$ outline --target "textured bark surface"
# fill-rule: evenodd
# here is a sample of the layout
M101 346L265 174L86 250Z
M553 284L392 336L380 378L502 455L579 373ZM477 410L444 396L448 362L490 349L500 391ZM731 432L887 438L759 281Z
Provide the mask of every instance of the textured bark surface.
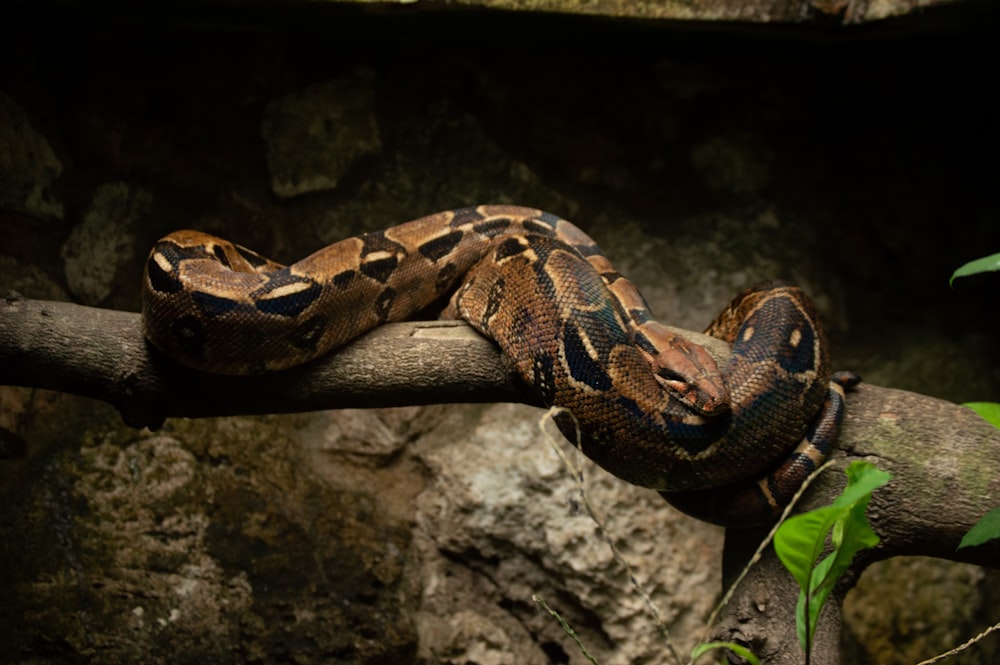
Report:
M529 398L492 344L463 323L441 321L385 325L371 332L368 341L355 343L310 365L267 376L227 377L187 369L167 359L142 338L140 315L52 301L33 301L12 297L0 305L0 383L50 389L98 399L114 405L129 426L159 428L166 417L203 417L281 413L352 407L384 407L437 403L522 401Z
M832 599L817 633L814 663L840 663L840 601L871 562L897 556L928 556L1000 568L1000 540L958 551L960 539L983 515L983 506L1000 504L1000 478L991 471L1000 460L1000 431L966 408L944 401L908 392L863 385L849 395L848 411L834 457L846 464L853 460L865 460L892 474L892 481L874 494L867 514L881 541L876 549L860 553ZM789 665L802 662L794 630L796 586L770 548L737 590L715 633L719 639L747 642L766 663ZM764 533L731 531L726 545L724 578L734 580L761 540ZM803 511L832 503L847 481L842 473L829 472L818 478L800 504Z

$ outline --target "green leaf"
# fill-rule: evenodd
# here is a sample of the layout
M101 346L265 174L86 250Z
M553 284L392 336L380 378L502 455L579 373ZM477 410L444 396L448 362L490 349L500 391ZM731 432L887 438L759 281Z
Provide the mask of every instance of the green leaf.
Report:
M870 527L864 515L871 495L866 495L858 503L842 512L834 526L832 539L833 551L814 571L813 588L817 590L832 589L838 578L849 566L855 554L859 551L876 545L880 540ZM822 571L827 559L830 564Z
M1000 403L984 402L970 402L962 405L975 411L988 422L1000 429Z
M957 549L979 545L994 539L1000 538L1000 505L982 517L964 536Z
M775 535L774 546L779 558L796 580L801 589L797 605L797 635L804 651L808 651L817 625L820 612L840 576L846 571L857 552L877 544L879 539L870 526L865 515L872 491L889 482L891 475L866 462L856 461L845 470L849 481L841 495L829 506L792 517L782 524ZM827 544L828 534L833 550L817 563Z
M847 507L855 504L865 496L888 483L892 475L879 469L869 462L859 460L851 463L845 471L848 478L848 483L840 496L833 502L832 506Z
M710 642L700 644L695 646L691 653L691 662L693 663L704 654L712 650L719 649L728 649L753 665L760 665L759 659L746 647L739 644L728 642Z
M809 588L813 568L825 545L826 535L841 511L835 506L829 506L791 517L784 522L775 534L774 545L777 555L802 589Z
M1000 253L974 260L969 262L956 269L950 279L949 284L951 286L956 278L992 271L996 271L1000 270Z
M814 571L813 591L808 598L805 589L801 590L797 601L796 616L797 638L805 651L806 645L811 644L822 608L835 585L831 584L821 588L818 580L825 578L829 575L834 559L834 555L830 554L819 563ZM808 602L808 616L805 612L805 607Z
M822 580L828 576L834 559L832 553L817 565L817 560L825 547L827 535L845 509L832 505L789 518L783 523L775 535L775 550L782 562L799 584L800 590L796 611L798 639L804 651L808 649L814 634L820 609L828 596L832 585L822 590Z

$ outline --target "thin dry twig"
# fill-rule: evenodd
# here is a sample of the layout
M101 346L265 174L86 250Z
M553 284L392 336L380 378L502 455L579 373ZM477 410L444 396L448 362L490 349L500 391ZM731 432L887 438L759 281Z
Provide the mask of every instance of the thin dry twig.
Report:
M735 592L738 586L750 571L753 566L758 562L766 549L773 540L777 531L790 515L810 485L823 472L837 464L836 460L829 460L813 471L804 481L782 512L778 520L758 546L739 574L729 587L709 617L706 623L701 641L706 641L709 633L721 613L728 604Z
M983 631L977 635L971 638L964 643L948 651L926 660L916 664L918 665L930 665L957 654L967 649L983 639L993 632L1000 630L1000 621Z
M545 600L536 594L532 594L531 599L551 616L557 620L566 634L574 641L580 650L582 655L595 665L599 665L597 659L588 651L576 632L561 615L550 607Z
M575 463L565 454L559 441L562 437L552 436L545 426L548 422L554 422L555 413L565 414L577 422L570 411L556 407L549 408L539 421L539 428L550 443L574 479L581 502L592 521L596 524L603 539L610 549L615 559L625 570L633 590L639 595L662 637L675 663L682 662L671 637L669 630L663 620L662 615L636 577L632 567L618 548L601 518L591 504L587 490L579 428L577 427L574 447L577 452L579 462Z

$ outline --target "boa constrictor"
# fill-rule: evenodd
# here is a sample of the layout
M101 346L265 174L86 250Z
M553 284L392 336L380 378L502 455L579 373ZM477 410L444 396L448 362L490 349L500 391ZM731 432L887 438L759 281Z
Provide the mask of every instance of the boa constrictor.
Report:
M752 523L773 515L823 457L838 428L844 409L842 382L832 381L827 343L815 306L798 288L775 280L743 291L706 331L734 345L731 359L720 369L705 350L656 323L638 290L617 272L591 238L567 221L536 209L492 204L444 212L337 242L285 268L243 247L203 233L182 230L159 240L149 255L143 281L143 332L154 346L183 364L214 373L245 374L277 370L309 361L383 323L407 318L452 294L442 316L463 319L496 343L513 362L523 380L557 411L556 422L565 436L602 467L631 483L660 491L672 504L703 519L726 524Z

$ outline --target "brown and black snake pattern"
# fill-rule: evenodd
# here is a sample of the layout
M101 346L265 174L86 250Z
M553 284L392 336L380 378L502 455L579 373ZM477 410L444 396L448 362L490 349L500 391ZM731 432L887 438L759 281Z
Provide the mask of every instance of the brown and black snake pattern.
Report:
M222 374L262 373L304 363L385 322L409 318L451 292L443 317L464 319L498 345L547 404L560 408L555 420L564 434L602 467L629 482L660 491L668 501L701 518L728 524L754 523L773 515L821 459L837 431L844 407L842 382L831 381L829 353L822 325L811 301L796 286L774 281L744 290L706 331L733 344L733 356L721 369L703 348L671 333L654 319L637 289L617 272L591 238L564 219L531 208L490 205L444 212L337 242L286 268L233 243L193 231L179 231L159 240L149 255L143 280L143 319L146 338L157 348L187 366Z

